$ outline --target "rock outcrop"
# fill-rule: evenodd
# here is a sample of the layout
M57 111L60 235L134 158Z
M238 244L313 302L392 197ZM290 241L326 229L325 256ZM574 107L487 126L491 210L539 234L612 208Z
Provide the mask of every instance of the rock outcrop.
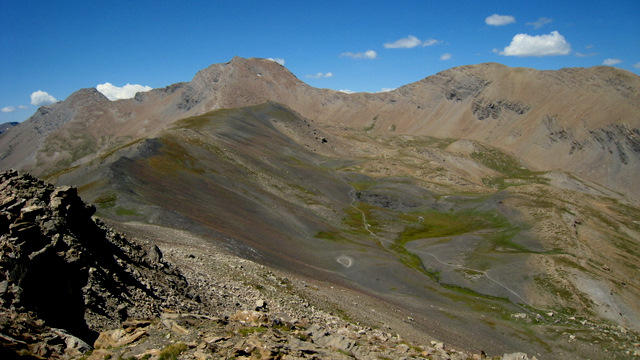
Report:
M163 261L158 248L145 249L133 243L92 217L96 208L86 204L78 197L76 187L54 187L28 175L20 175L13 170L0 174L0 334L0 341L5 347L28 350L37 355L48 357L60 352L46 346L55 338L67 344L70 338L92 344L100 331L118 326L120 322L130 317L150 317L159 314L161 308L180 308L186 311L197 311L201 306L184 278L176 268Z

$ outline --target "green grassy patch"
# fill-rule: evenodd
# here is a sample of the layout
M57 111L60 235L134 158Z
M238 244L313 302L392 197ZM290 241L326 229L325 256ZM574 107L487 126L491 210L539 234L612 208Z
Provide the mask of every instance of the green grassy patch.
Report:
M375 213L378 211L384 211L384 210L368 204L359 202L345 210L346 216L342 222L355 232L366 235L370 235L369 231L377 233L381 231L381 224L379 216ZM369 230L367 231L363 222L363 213Z
M424 213L421 222L407 226L403 232L399 234L397 241L400 244L405 244L411 241L419 239L430 238L445 237L457 235L469 232L474 228L473 223L468 221L467 216L459 216L460 214L443 213L435 212Z
M534 183L548 184L549 180L541 176L545 173L533 171L525 167L516 157L494 148L477 144L479 150L471 154L471 158L477 161L487 167L501 174L501 176L485 179L482 181L488 186L499 189L503 189L508 187Z
M117 207L115 210L115 214L119 216L141 216L141 214L134 209L130 209L121 207Z
M149 164L151 167L168 175L183 171L199 174L204 173L204 169L199 167L198 159L197 159L191 155L187 146L190 144L174 136L164 136L161 140L163 145L160 149L160 154L153 156L148 159Z
M254 326L250 327L240 328L237 333L244 337L245 336L256 333L261 333L265 332L268 328L261 326Z
M315 238L327 240L339 242L339 241L343 241L345 240L340 234L340 232L336 231L320 231L315 234Z
M438 272L428 270L424 266L420 257L417 255L409 251L402 245L395 243L390 245L389 249L393 251L398 257L402 264L408 267L416 270L430 277L433 281L439 282Z
M391 139L392 142L397 142L400 147L405 148L417 148L421 147L434 148L444 149L452 143L456 141L456 139L446 138L438 138L427 136L412 136L408 137L405 135L401 136L393 137Z
M118 151L124 149L141 142L145 139L144 138L140 138L121 145L116 144L111 150L109 150L103 154L99 157L100 160L104 160L106 159Z
M378 120L379 116L380 115L376 114L368 125L363 128L363 131L367 132L373 130L375 127Z
M180 342L178 343L170 344L163 349L158 356L158 360L176 360L180 354L188 349L188 346L184 343Z
M108 192L94 199L93 203L99 208L104 209L108 208L112 208L116 205L117 196L116 194L112 192Z

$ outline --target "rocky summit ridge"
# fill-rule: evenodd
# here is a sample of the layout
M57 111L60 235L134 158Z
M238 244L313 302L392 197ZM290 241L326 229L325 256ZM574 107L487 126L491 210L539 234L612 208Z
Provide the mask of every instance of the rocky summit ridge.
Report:
M223 274L207 274L218 278L218 282L202 280L202 274L185 273L165 259L157 246L147 247L127 239L92 216L96 209L82 201L71 187L55 187L26 174L9 171L0 174L0 353L3 358L42 359L84 359L127 358L164 359L173 357L203 359L369 359L392 358L433 359L483 359L486 355L453 349L436 340L424 345L405 341L399 335L353 323L314 308L307 301L295 296L287 278L277 278L270 272L237 258L232 270L236 279L245 277L247 272L260 277L268 275L281 287L277 296L255 300L251 290L241 290L233 280L225 282ZM501 359L528 359L526 354L504 354ZM260 287L268 287L273 282L261 280ZM282 307L285 301L292 301L298 305ZM233 289L233 295L224 293Z

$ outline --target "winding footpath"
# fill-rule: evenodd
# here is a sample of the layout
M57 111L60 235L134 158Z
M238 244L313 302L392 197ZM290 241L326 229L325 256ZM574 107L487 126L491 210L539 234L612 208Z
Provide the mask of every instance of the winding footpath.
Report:
M445 262L440 259L434 254L429 252L418 250L413 250L413 252L433 257L440 264L453 268L463 270L472 271L480 274L501 287L519 299L528 306L537 310L542 310L536 308L516 292L515 291L499 281L491 277L487 271L480 270L467 267L460 265L456 265ZM355 188L353 188L347 193L351 200L350 206L361 213L364 228L368 233L379 241L382 246L385 243L394 244L394 242L379 236L370 230L370 225L367 223L366 214L355 205L356 197L354 196ZM518 304L512 301L516 306L520 307ZM417 217L419 223L421 218ZM406 214L412 216L414 215Z

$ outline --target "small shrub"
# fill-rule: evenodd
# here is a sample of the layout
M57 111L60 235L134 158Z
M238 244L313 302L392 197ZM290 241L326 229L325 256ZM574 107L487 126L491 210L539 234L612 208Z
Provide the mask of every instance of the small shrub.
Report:
M181 342L177 343L171 344L167 346L160 352L158 360L176 360L178 356L188 348L186 344L185 344Z
M250 334L257 333L262 333L266 331L267 330L265 327L259 326L254 326L256 327L251 327L243 328L239 329L238 332L241 336L246 336Z

